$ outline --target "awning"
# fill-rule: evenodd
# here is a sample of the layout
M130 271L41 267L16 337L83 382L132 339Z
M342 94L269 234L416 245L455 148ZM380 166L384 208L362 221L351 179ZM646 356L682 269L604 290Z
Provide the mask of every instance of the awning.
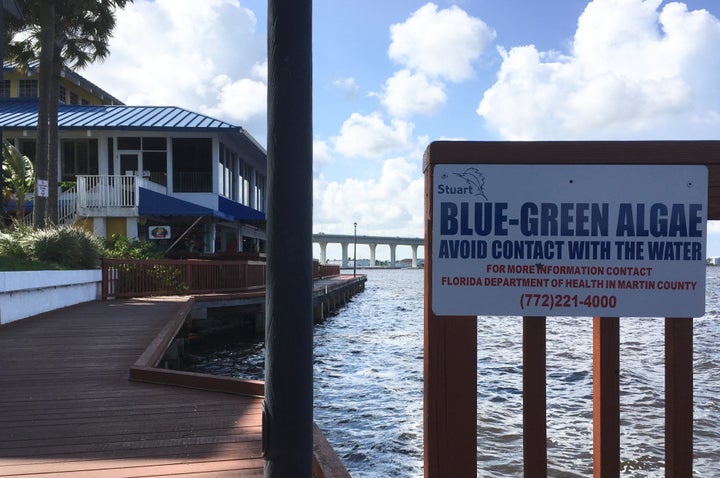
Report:
M17 208L16 201L15 199L9 199L7 204L2 208L5 212L15 213ZM34 202L31 198L30 200L25 200L23 204L24 211L27 213L33 211Z
M218 210L231 216L236 220L266 220L266 216L263 212L256 210L244 205L228 199L222 196L218 196Z
M139 190L139 216L207 216L216 217L227 220L234 220L233 216L229 214L163 194L141 187Z

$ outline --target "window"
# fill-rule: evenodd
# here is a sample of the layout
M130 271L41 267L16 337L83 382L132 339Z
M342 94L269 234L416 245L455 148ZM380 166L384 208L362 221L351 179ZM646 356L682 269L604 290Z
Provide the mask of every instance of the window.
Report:
M265 211L266 191L266 180L265 176L261 175L260 173L256 173L255 197L255 201L254 208L260 211Z
M151 181L163 185L167 185L167 139L164 137L118 137L117 142L119 151L141 151L143 175L149 177ZM121 173L125 172L121 170Z
M152 182L166 186L167 184L167 157L165 151L143 151L142 155L143 171L145 172L149 172L149 177Z
M84 105L89 105L90 103L86 98L82 98L81 100L81 104Z
M59 103L65 104L67 101L67 92L66 88L62 85L59 86L58 99Z
M62 181L75 181L75 175L98 175L98 145L96 139L72 139L72 140L62 140L62 156L61 160L62 176Z
M107 142L108 148L108 168L109 174L113 175L115 174L114 163L114 143L112 138L108 138Z
M21 139L19 142L19 148L22 154L26 156L35 164L36 148L36 142L33 138L32 140L28 139Z
M141 137L119 137L117 141L118 143L118 150L141 150Z
M252 186L252 181L254 174L253 167L247 164L243 164L242 171L243 171L242 178L242 193L241 202L245 205L252 207L250 190Z
M38 80L19 80L18 88L18 96L22 98L34 98L38 97Z
M220 143L219 152L219 190L221 195L233 200L238 200L237 189L236 165L235 164L237 156L232 150L223 143Z
M69 103L72 105L78 105L79 103L79 97L77 93L71 92L70 93L70 99Z
M11 83L10 80L3 80L0 84L0 97L5 98L10 98L11 87Z
M208 138L174 138L172 144L174 173L173 178L173 186L174 192L213 192L212 175L212 140Z
M142 151L166 151L167 147L167 142L165 137L142 137Z

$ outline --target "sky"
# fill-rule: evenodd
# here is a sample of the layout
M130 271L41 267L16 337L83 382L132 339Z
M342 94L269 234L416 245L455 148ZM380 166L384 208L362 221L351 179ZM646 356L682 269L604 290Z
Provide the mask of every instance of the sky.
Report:
M720 140L720 0L690 0L683 3L657 0L502 0L437 0L433 2L409 0L313 0L313 36L314 232L352 234L356 222L358 235L422 237L424 212L422 154L430 142L442 139L483 141L574 140ZM78 72L127 104L179 106L233 123L248 130L262 145L266 145L267 38L267 0L136 0L119 13L108 59ZM720 256L720 224L713 221L708 224L707 256ZM377 259L388 259L389 247L378 245ZM329 245L328 258L340 258L340 247ZM370 257L366 246L358 246L358 258ZM398 259L410 256L410 247L398 249Z

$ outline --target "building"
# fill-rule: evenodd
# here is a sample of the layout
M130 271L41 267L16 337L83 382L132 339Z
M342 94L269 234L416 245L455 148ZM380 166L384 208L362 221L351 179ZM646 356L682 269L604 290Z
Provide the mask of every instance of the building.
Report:
M82 105L123 105L124 103L77 73L64 67L61 71L60 88L58 94L59 104ZM3 67L3 78L0 84L0 98L23 98L27 99L39 97L38 88L38 74L36 66L32 66L26 71L7 64Z
M66 95L59 105L59 156L58 179L62 186L58 196L59 223L75 224L105 238L118 234L143 240L152 240L175 253L263 252L265 239L266 181L266 152L244 128L194 112L171 106L128 106L76 74L66 69L61 86ZM0 99L0 127L3 136L34 160L38 108L37 89L32 83L34 74L24 75L12 71L7 73L2 88L11 96Z

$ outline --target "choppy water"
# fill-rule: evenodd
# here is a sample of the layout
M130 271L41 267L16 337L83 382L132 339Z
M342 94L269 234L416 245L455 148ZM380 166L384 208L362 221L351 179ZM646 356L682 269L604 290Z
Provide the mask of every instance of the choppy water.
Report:
M422 477L423 301L423 270L369 270L366 291L358 295L338 314L315 328L315 419L353 477ZM592 475L592 318L551 318L547 326L547 406L549 475L555 477L583 477ZM478 477L522 476L522 319L518 317L481 317L478 321ZM621 451L622 477L664 477L664 319L622 318L621 323ZM694 477L720 477L720 268L708 268L706 316L694 320ZM192 370L250 378L262 378L263 343L223 345L204 356Z

